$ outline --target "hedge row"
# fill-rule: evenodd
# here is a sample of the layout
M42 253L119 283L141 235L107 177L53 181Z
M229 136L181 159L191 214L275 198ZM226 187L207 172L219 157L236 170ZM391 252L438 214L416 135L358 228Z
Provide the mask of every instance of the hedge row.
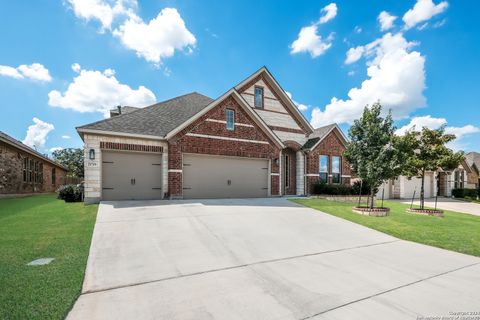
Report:
M364 184L361 186L358 181L351 185L331 184L321 183L319 182L313 185L313 194L320 195L359 195L360 191L360 185L361 187L361 194L365 195L370 193L370 189L368 185Z
M456 198L465 198L467 197L476 199L477 195L480 196L480 192L479 189L467 189L455 188L457 189L452 189L452 196Z

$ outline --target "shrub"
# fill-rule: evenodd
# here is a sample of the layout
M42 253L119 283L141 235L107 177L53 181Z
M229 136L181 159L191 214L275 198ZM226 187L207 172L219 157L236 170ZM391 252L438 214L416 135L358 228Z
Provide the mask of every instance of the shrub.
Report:
M467 189L455 188L457 189L452 189L452 196L456 198L465 198L467 197L476 199L476 198L478 194L478 190L476 189Z
M313 192L314 194L335 195L354 195L353 190L351 186L347 185L336 184L316 183L313 187Z
M61 199L67 202L77 202L82 201L82 195L83 191L80 185L66 185L59 187L57 191L58 195L57 199Z
M370 193L370 185L369 187L368 183L362 183L359 181L355 181L353 185L352 184L352 189L353 195L359 195L360 191L360 186L361 188L361 195L369 195ZM377 189L376 193L378 191Z

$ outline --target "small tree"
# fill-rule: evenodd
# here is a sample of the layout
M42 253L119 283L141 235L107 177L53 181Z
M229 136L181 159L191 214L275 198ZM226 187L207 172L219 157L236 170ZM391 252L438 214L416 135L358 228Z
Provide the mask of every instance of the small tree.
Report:
M464 158L464 152L454 152L450 149L446 147L447 143L456 139L455 135L449 134L445 134L445 127L433 130L425 127L419 132L414 128L406 133L405 136L399 138L407 150L405 159L402 163L402 174L410 178L415 176L421 178L420 203L420 209L424 210L424 185L426 172L431 171L435 171L440 168L444 170L452 170L456 168Z
M377 101L371 108L365 107L362 117L354 122L349 131L350 142L348 144L344 155L351 165L353 170L370 188L370 198L369 207L374 208L374 196L381 184L387 180L396 177L400 171L398 160L399 153L396 149L393 121L390 113L384 118L380 116L382 107Z
M57 150L52 153L53 158L55 161L68 168L67 176L72 177L77 177L82 178L84 175L84 154L83 149L77 148L66 148L68 149Z

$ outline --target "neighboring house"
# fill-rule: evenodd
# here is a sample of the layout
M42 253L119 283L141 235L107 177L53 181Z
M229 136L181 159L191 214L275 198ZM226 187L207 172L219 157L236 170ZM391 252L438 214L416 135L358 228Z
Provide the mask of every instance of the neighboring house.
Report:
M103 200L182 198L223 198L262 197L286 195L303 195L311 192L313 184L320 179L329 183L350 184L350 167L342 157L347 139L338 126L334 124L314 130L267 69L263 67L259 70L215 100L197 93L191 93L133 111L117 108L112 117L76 128L85 144L85 201L90 203Z
M467 163L472 169L475 173L477 177L475 178L477 178L475 183L477 188L480 186L480 153L476 152L470 152L466 154L466 161ZM475 176L474 178L473 176L472 181L473 183Z
M0 197L8 195L14 195L53 192L61 185L64 184L66 173L66 168L57 163L12 137L0 131Z
M450 171L445 171L441 169L434 172L427 172L425 177L424 188L425 198L435 197L437 195L447 197L451 197L452 193L452 189L459 188L478 188L479 176L477 170L469 164L468 157L455 169ZM381 186L377 194L377 198L381 198L383 193L384 199L411 199L415 194L415 199L420 197L421 179L416 177L409 179L405 176L401 176L396 179L388 181Z

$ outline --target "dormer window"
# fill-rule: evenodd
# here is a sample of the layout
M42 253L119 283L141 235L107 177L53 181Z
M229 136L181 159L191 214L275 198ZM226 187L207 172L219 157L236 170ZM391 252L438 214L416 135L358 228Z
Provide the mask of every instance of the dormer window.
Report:
M254 92L254 107L257 108L263 108L264 96L264 92L262 87L255 87Z
M226 109L226 129L229 130L234 130L235 116L234 110L228 109Z

